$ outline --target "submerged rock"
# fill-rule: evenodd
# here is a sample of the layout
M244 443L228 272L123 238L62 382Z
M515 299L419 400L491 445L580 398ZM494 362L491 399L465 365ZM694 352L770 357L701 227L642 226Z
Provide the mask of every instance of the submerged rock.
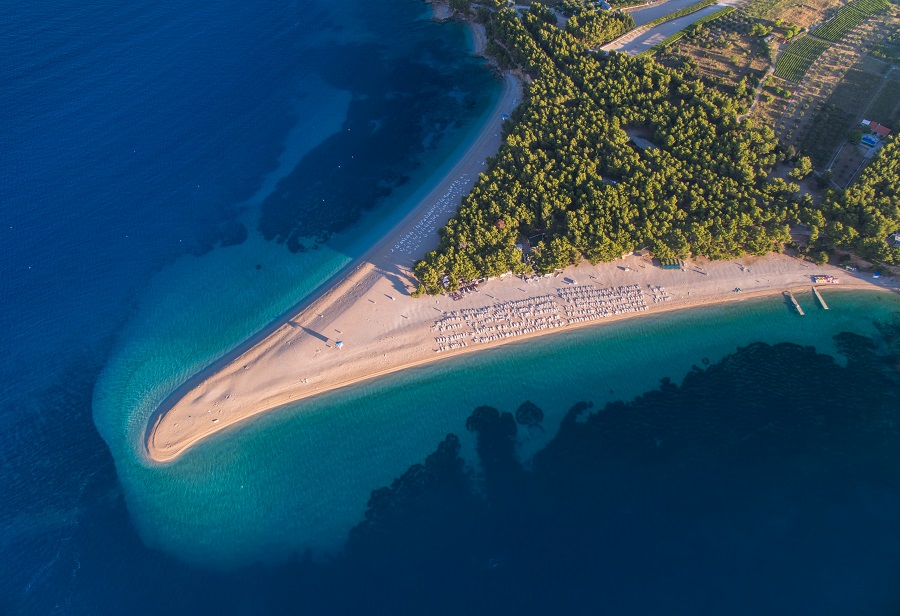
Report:
M534 426L539 424L544 418L544 412L536 405L532 401L527 401L520 405L515 414L516 421L521 425Z

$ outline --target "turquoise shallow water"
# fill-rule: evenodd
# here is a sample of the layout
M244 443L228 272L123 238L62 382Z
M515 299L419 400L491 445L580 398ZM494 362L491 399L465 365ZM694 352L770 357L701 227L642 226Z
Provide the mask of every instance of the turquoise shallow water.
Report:
M263 416L198 445L173 464L161 466L147 464L137 452L139 441L119 443L118 470L135 520L145 541L197 564L220 567L259 560L277 561L297 552L327 553L340 549L351 527L360 522L371 491L392 481L413 463L423 459L448 432L459 432L473 408L484 404L511 411L527 399L545 410L544 432L520 432L519 454L525 462L553 436L564 413L577 401L589 401L599 406L614 400L628 400L657 386L663 377L679 382L694 365L703 366L754 342L791 342L815 347L821 353L835 355L833 336L846 330L879 339L874 323L900 310L900 297L884 293L831 292L827 296L831 311L814 308L811 295L797 298L810 309L802 319L791 311L780 296L649 316L554 335L434 363L326 394L289 409ZM462 434L463 456L474 461L473 441Z
M3 299L0 321L6 351L0 360L0 470L0 614L430 614L573 613L886 614L900 606L900 479L898 422L888 401L897 397L896 357L873 361L856 344L857 364L837 370L822 356L814 371L800 369L810 353L793 347L728 355L734 379L715 359L747 341L789 339L831 350L830 332L845 328L877 336L870 321L893 308L894 300L828 298L835 311L798 320L775 301L575 332L421 368L326 396L213 439L172 466L150 467L138 453L147 416L170 387L302 297L393 223L431 174L446 168L501 88L476 59L467 57L468 31L459 24L433 25L421 0L206 2L12 2L0 23L0 146ZM542 450L571 400L624 398L682 374L707 356L709 377L652 400L660 408L635 420L632 405L620 407L619 421L569 424ZM476 457L466 419L484 402L512 411L527 397L542 404L545 431L518 426L513 442L479 442ZM449 431L458 434L468 464L500 460L500 480L463 489L452 464L430 469L432 489L420 497L421 467ZM326 564L246 565L308 548L325 552L341 545L353 525L345 553ZM771 413L736 406L771 390ZM517 479L516 455L532 469L521 490L502 492ZM304 233L305 252L276 240ZM274 241L261 240L262 210ZM359 525L372 489L377 501ZM779 403L793 393L792 414Z
M359 18L369 18L342 43L363 53L383 54L379 76L346 72L347 53L319 61L325 80L312 75L305 80L305 93L294 103L298 124L286 134L281 155L253 195L238 205L242 212L238 220L249 232L242 242L218 247L199 255L183 255L156 273L139 295L125 326L120 329L94 392L94 419L124 478L141 453L141 437L152 412L165 396L191 375L296 305L393 227L448 170L481 127L501 94L501 82L481 67L481 61L464 54L473 44L469 28L459 23L437 25L429 22L430 7L415 3L396 4L374 18L361 8ZM301 239L307 250L292 251L283 243L263 239L259 221L277 205L293 211L297 207L319 217L314 236ZM336 220L322 219L322 212L339 211L340 207L300 203L285 196L308 187L343 204L372 196L370 184L391 186L389 196L377 200L377 208L339 216ZM328 160L332 169L373 154L367 148L389 159L397 152L415 152L414 160L397 159L391 168L379 167L378 154L368 167L356 166L357 176L340 181L322 176L316 165ZM400 99L409 112L422 112L417 133L406 134L393 102ZM127 501L141 511L143 489L125 479ZM389 31L405 37L386 47L370 35ZM404 179L379 178L377 173L396 173L396 168L406 172ZM361 126L368 134L357 141L347 135ZM402 141L409 137L422 140L411 145ZM339 192L348 186L360 194ZM390 150L380 140L394 140ZM323 225L334 224L323 237ZM356 214L360 220L346 226ZM197 515L198 523L210 521Z

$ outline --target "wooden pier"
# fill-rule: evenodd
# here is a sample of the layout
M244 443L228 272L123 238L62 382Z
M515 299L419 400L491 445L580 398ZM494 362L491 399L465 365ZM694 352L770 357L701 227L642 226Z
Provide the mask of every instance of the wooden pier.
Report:
M785 291L784 293L790 300L794 307L801 316L805 316L805 313L793 294L793 293L789 291Z
M813 285L812 290L816 298L820 304L823 308L823 309L828 310L829 308L825 301L815 286L814 287Z

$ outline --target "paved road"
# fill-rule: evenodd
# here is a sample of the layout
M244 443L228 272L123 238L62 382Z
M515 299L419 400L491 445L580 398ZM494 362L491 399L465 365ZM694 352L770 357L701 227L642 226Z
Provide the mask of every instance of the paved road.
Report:
M636 7L628 11L634 19L637 28L656 19L683 9L695 4L698 0L667 0L669 1L655 3L651 5Z
M636 55L654 46L673 34L685 28L699 19L722 9L722 5L714 4L688 15L671 20L652 28L642 31L637 30L620 38L609 44L601 47L605 50L624 52L632 55Z

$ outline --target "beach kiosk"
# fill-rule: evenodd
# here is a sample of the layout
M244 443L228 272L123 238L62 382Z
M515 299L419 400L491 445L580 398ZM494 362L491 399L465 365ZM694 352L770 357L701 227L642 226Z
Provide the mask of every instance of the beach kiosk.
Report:
M660 259L660 265L662 269L675 270L675 269L680 270L684 268L684 262L679 259L672 258L668 259Z

